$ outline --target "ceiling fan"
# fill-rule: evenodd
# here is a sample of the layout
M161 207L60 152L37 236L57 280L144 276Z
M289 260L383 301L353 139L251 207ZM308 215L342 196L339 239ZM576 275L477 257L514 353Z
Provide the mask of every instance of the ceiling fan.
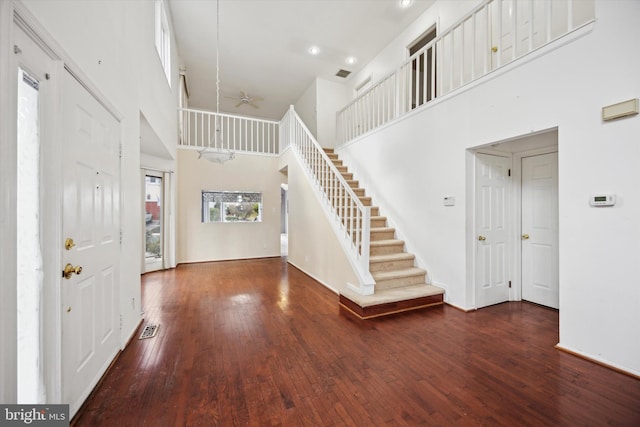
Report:
M258 110L259 106L255 103L264 100L264 98L251 96L245 91L241 91L239 96L233 97L225 96L225 98L230 99L238 100L239 101L235 106L235 108L241 107L243 105L248 105Z

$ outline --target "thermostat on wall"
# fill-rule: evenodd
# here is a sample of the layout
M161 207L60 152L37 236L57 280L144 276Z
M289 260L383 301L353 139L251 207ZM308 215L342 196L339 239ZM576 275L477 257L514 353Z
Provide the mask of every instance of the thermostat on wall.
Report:
M616 194L597 194L599 195L594 195L590 197L590 205L595 207L608 206L614 206L616 202Z

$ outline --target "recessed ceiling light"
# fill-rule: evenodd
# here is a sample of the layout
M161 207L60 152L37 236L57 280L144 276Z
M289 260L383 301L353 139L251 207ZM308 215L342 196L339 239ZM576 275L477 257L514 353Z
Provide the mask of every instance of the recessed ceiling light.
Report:
M346 62L347 64L351 64L351 65L356 63L356 61L357 61L355 57L351 56L346 58Z
M404 8L408 7L412 4L413 0L400 0L400 6Z
M308 49L309 53L313 55L318 55L320 51L320 50L317 46L313 46Z

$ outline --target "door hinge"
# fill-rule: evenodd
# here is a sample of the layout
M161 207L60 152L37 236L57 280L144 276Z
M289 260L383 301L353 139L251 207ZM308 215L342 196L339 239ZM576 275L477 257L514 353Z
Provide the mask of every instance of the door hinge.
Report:
M119 147L119 158L122 159L123 157L123 146L122 142L120 142Z
M119 241L120 245L122 245L123 239L123 231L124 230L120 229L119 234Z
M123 317L121 313L119 317L120 326L120 330L122 330L123 326Z
M512 282L510 281L508 281L508 287L511 288L512 286Z
M511 177L511 169L508 169L508 176Z

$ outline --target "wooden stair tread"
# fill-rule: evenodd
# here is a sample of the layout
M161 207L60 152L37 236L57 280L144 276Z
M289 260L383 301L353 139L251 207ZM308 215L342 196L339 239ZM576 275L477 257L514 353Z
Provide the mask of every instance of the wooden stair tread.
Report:
M372 273L373 278L377 281L390 280L395 279L415 276L419 275L426 274L426 270L418 267L412 267L399 270L386 271L376 272Z
M424 284L418 284L377 291L372 295L361 295L349 289L346 289L340 292L340 296L343 296L352 301L361 307L367 307L414 299L439 295L444 295L444 289L432 285Z

